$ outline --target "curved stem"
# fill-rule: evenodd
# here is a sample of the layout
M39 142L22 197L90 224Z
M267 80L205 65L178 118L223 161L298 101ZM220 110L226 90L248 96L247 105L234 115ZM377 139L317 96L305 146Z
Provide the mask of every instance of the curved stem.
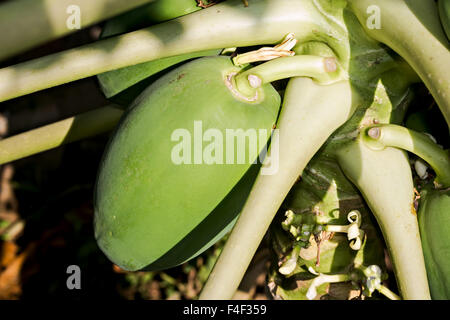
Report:
M323 284L328 283L337 283L346 282L351 280L350 276L347 274L339 274L331 275L323 274L319 274L312 282L307 292L306 296L309 300L313 300L317 295L317 288Z
M333 37L337 31L332 28L326 19L309 0L292 1L288 0L255 0L246 9L240 0L230 0L205 9L147 28L37 59L13 66L0 69L0 102L34 92L116 69L166 57L205 50L229 47L247 46L280 42L288 34L293 32L299 41L316 40L327 41L338 57L348 58L348 42L344 41L346 34L339 38Z
M361 136L363 141L366 142L369 147L376 150L383 149L386 147L394 147L406 150L417 155L429 163L437 175L437 182L444 187L450 186L450 160L448 152L441 148L426 135L406 128L398 125L388 124L378 124L380 125L371 126L365 129Z
M414 69L428 88L435 99L449 126L450 126L450 79L447 74L450 69L450 47L440 23L437 7L434 0L376 0L348 0L353 10L369 35L375 39L386 44L403 57ZM375 27L368 28L368 22L371 14L366 13L370 7L379 9L374 14L380 14L379 19L380 24L379 28Z
M10 57L16 54L41 44L79 30L76 28L68 28L67 23L71 21L71 16L77 15L77 11L69 10L72 8L79 9L79 16L80 28L84 28L96 23L155 0L98 0L94 1L90 0L14 0L0 5L0 30L2 30L0 37L1 48L0 53L0 60Z
M236 76L235 79L238 90L244 94L249 94L266 83L269 83L277 80L295 77L310 77L318 80L322 82L331 79L331 74L337 70L337 66L335 58L326 58L318 56L308 55L299 55L301 56L284 57L275 59L252 68L241 73Z
M201 294L200 299L230 299L237 288L249 264L272 220L287 194L309 161L331 134L351 116L357 103L352 95L352 91L348 81L344 81L330 85L319 85L309 78L292 78L288 84L278 124L279 129L274 132L268 156L264 159L264 164L235 226ZM263 171L268 165L277 168L269 173Z
M416 213L413 205L414 189L410 166L405 152L394 148L387 148L381 151L371 150L360 138L337 151L337 159L346 176L358 187L377 220L387 244L393 264L399 289L404 299L430 299L428 284Z
M385 286L384 285L380 285L377 289L379 292L391 300L401 300L401 297L400 297L390 290Z
M100 134L112 130L119 120L124 111L112 105L104 107L53 123L39 128L10 137L0 141L0 165L61 146L65 144Z

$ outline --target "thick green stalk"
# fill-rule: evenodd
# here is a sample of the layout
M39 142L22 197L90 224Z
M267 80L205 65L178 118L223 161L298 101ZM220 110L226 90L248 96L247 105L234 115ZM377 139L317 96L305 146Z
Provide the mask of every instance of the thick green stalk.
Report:
M344 81L329 85L320 85L308 78L292 78L288 84L278 124L279 131L275 132L268 155L264 161L263 168L267 166L276 166L277 170L271 174L259 174L247 201L233 230L202 292L200 299L231 299L273 218L287 194L309 161L331 134L351 116L356 105L349 82Z
M348 0L353 10L369 35L375 39L386 44L403 57L414 69L428 88L439 106L449 126L450 126L450 78L447 73L450 68L450 47L439 21L438 11L434 0ZM379 8L380 18L380 28L369 28L367 22L370 15L366 12L370 6Z
M340 59L348 60L349 52L346 30L336 30L310 0L254 0L248 7L244 7L241 0L230 0L176 19L144 29L108 39L6 68L0 70L0 102L48 88L112 70L156 59L198 51L228 47L245 46L280 42L287 34L294 32L299 42L315 40L327 42Z
M359 139L353 142L337 151L337 159L347 177L358 187L375 216L382 231L388 247L393 264L399 289L403 299L430 299L427 279L416 212L413 205L414 189L411 171L407 156L404 151L393 148L387 148L381 151L376 151L371 149Z
M55 148L68 143L76 141L112 130L119 120L124 111L112 105L94 110L26 132L5 139L0 141L0 165L9 162Z
M450 187L450 161L448 151L442 149L426 135L406 128L398 125L388 124L380 124L366 128L362 134L363 141L371 148L375 150L381 150L387 147L394 147L406 150L417 155L426 161L433 169L437 175L437 182L444 187Z
M80 28L84 28L91 25L137 7L144 4L156 0L94 0L13 0L0 5L0 30L2 30L0 37L0 60L7 58L38 45L63 36L78 30L68 26L67 21L71 22L71 16L78 13L70 9L76 6L79 8L80 18Z

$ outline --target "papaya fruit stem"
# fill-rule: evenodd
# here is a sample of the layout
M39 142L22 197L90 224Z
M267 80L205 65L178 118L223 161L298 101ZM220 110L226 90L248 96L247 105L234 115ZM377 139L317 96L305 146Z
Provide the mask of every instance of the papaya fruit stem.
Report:
M299 56L284 57L272 60L252 68L236 75L235 80L236 86L239 91L245 95L250 95L256 91L254 90L264 84L283 79L294 77L310 77L321 82L329 80L334 77L337 78L336 70L337 66L335 58L326 58L318 56L306 55L297 55ZM257 81L254 79L260 79Z
M448 151L442 149L427 135L398 125L388 124L379 124L367 127L361 134L363 141L371 148L375 150L381 150L387 147L394 147L406 150L417 155L428 163L437 174L436 182L444 188L450 186L450 160Z
M78 115L26 132L1 140L0 141L0 165L58 147L68 143L94 136L112 130L119 120L124 111L114 105L111 105Z

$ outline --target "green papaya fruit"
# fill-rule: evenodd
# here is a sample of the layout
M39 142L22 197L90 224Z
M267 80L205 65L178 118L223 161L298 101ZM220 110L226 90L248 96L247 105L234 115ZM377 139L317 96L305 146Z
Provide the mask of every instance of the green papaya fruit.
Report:
M271 85L264 85L257 90L257 95L250 100L238 95L229 82L229 75L242 69L234 66L228 57L205 57L190 62L164 75L146 89L133 103L120 122L108 145L100 165L95 194L95 235L100 248L114 263L127 270L150 268L157 261L157 268L166 268L185 262L186 256L182 251L177 255L172 251L177 245L181 248L191 246L190 250L197 253L203 245L191 243L179 246L181 239L192 238L192 233L225 198L248 170L266 144L277 118L281 97ZM160 260L170 251L168 262ZM216 225L225 225L220 217ZM202 232L195 232L197 237L203 237ZM202 149L203 139L209 143ZM204 243L210 243L211 237Z
M446 0L439 0L438 5L441 22L448 39L450 40L450 1Z
M101 88L106 97L121 105L128 106L141 91L161 76L160 72L169 68L174 68L179 64L185 61L203 56L216 55L220 53L220 49L202 51L160 59L139 64L107 72L97 76ZM116 17L107 21L104 26L102 31L101 38L105 38L133 31L182 16L197 11L201 9L195 0L157 0Z
M432 298L438 300L446 300L450 299L450 189L444 190L430 190L430 188L421 192L421 201L418 214L419 223L423 249L429 285Z

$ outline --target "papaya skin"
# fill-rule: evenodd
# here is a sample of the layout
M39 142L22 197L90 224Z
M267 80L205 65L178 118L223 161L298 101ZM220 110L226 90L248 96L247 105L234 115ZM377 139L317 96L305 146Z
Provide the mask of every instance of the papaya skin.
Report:
M178 143L170 140L175 129L188 129L194 139L194 121L202 120L203 132L210 128L220 130L225 138L225 129L266 129L269 136L276 119L280 105L280 97L270 84L258 89L258 99L253 102L237 100L225 84L224 80L229 73L239 71L227 57L207 57L190 62L164 76L147 88L136 100L122 119L108 145L101 163L95 191L95 235L100 248L114 263L127 270L142 269L158 259L173 247L201 222L220 203L246 172L254 159L243 164L175 164L171 158L173 148ZM257 144L263 146L267 141ZM212 180L216 184L211 187Z
M154 0L149 3L108 20L103 27L101 37L105 38L127 32L133 31L182 16L202 9L198 6L196 0Z
M448 1L444 0L439 0L438 2L439 14L441 21L441 23L446 34L448 39L450 40L450 4Z
M437 300L446 300L450 299L450 208L450 189L444 190L424 190L421 194L421 203L419 209L418 216L424 254L430 290L432 299Z
M220 53L220 50L208 50L206 51L198 52L155 60L115 70L100 74L97 77L102 90L106 97L119 104L128 105L137 95L131 94L132 98L126 99L122 103L123 97L113 97L134 85L145 80L144 88L158 78L157 73L185 61L202 56L216 55ZM147 5L141 7L116 17L108 21L105 25L102 31L101 38L106 38L133 31L169 20L197 11L201 10L195 0L156 0ZM142 90L135 90L140 93ZM151 79L147 79L154 75Z

